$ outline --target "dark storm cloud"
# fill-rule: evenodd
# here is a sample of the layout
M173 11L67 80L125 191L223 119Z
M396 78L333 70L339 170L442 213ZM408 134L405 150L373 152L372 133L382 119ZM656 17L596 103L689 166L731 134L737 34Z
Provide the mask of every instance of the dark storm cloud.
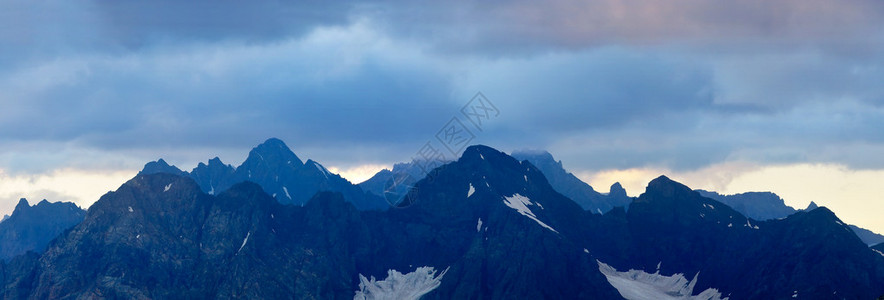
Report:
M365 55L358 50L329 54L322 51L338 51L338 47L357 47L364 44L360 41L335 41L335 45L323 45L325 38L339 34L358 35L363 32L328 32L304 41L296 41L265 47L243 45L190 51L153 57L101 57L80 61L51 63L34 71L17 74L8 83L10 94L28 98L28 102L12 103L16 110L4 112L0 132L9 139L34 139L83 140L105 147L141 147L153 145L195 145L275 134L316 143L337 144L341 141L356 143L390 143L400 139L409 139L422 130L429 132L439 126L428 121L441 122L458 109L457 104L447 104L449 80L434 71L385 62L375 54ZM18 85L43 78L57 78L36 90Z
M84 148L99 152L136 153L138 161L196 148L181 160L213 157L212 149L241 153L269 136L279 137L311 156L342 165L406 160L444 125L473 94L482 90L502 111L475 140L505 149L553 148L585 168L623 168L650 165L689 169L733 159L773 162L828 161L863 167L884 167L884 162L871 157L884 142L880 133L884 95L884 35L879 31L884 15L880 1L769 1L713 2L697 0L660 1L457 1L442 3L381 2L189 1L46 1L37 3L13 0L0 3L0 145L10 152L26 153L38 148ZM21 155L7 155L1 168L28 168ZM80 165L72 155L61 155L53 163Z
M302 35L318 26L342 25L348 23L348 16L353 5L351 2L335 1L269 1L265 0L244 2L228 0L218 1L173 1L169 0L147 1L126 0L122 1L101 1L93 2L105 28L106 37L123 45L136 47L155 42L163 43L168 39L175 41L209 41L228 39L237 39L258 42Z

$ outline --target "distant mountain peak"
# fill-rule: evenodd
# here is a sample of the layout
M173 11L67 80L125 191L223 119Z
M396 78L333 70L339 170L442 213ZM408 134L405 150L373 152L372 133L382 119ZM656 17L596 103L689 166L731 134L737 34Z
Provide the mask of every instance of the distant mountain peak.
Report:
M543 173L543 174L556 191L568 197L578 204L584 209L596 213L604 213L615 207L625 207L633 200L626 193L619 184L612 186L612 190L607 194L603 194L597 191L591 186L565 169L561 160L556 160L549 152L545 151L530 150L528 151L514 151L512 156L519 160L527 160Z
M181 171L162 160L148 163L139 175L145 175L157 173L169 173L191 178L197 183L202 191L211 195L218 195L240 182L250 181L260 185L267 194L282 203L302 205L318 191L330 190L340 192L359 209L384 210L390 205L380 196L366 194L362 189L336 174L332 173L318 162L309 159L306 164L282 141L276 138L270 138L251 149L245 161L236 167L222 162L220 158L215 157L206 162L201 162L189 172Z
M809 211L814 210L820 207L813 201L811 201L807 208L804 210Z
M666 176L665 175L661 175L650 182L647 187L646 193L655 192L664 195L668 197L673 197L677 195L688 193L693 193L693 190L681 183L674 181Z
M161 158L156 161L148 162L144 167L138 174L141 175L160 173L166 173L178 175L183 175L185 172L174 166L168 164L164 159Z
M26 198L21 198L18 203L14 209L13 213L14 215L16 211L22 211L27 209L30 208L29 202L28 202Z
M673 183L677 183L665 175L661 175L651 181L650 183L658 182L659 183L667 183L665 182Z
M550 152L543 150L516 150L518 151L513 151L512 156L529 156L533 157L537 159L542 159L548 161L557 162L553 156Z
M815 206L817 207L812 210L807 211L808 214L811 214L815 216L822 217L830 219L838 219L838 218L835 213L826 207L824 206Z
M225 165L221 160L220 158L216 156L208 161L208 165Z
M303 163L282 140L275 138L270 138L250 151L247 161L254 159L265 160L270 163L282 162L298 166L303 165Z
M7 260L15 256L31 251L41 252L52 239L67 229L83 220L86 212L70 202L50 202L44 199L31 207L26 199L22 198L11 215L0 225L0 260Z
M611 196L619 196L626 197L627 195L626 191L619 182L615 182L615 183L611 185L608 195Z
M697 189L696 191L705 197L719 201L726 204L746 216L759 221L781 219L795 213L796 210L785 204L784 200L777 195L771 192L748 192L729 195L723 195L716 192Z

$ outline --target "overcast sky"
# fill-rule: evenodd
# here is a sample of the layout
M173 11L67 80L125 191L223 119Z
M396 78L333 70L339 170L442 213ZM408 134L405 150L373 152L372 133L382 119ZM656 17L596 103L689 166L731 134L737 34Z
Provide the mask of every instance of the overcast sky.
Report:
M78 202L84 207L133 176L145 162L162 157L186 170L216 155L237 166L251 148L269 137L283 138L301 158L312 158L356 181L381 168L409 159L479 91L499 109L499 116L486 122L474 141L503 150L545 149L564 162L567 168L602 191L615 181L622 181L631 195L639 195L647 181L664 173L691 186L733 193L759 189L776 192L798 209L812 200L828 206L846 221L884 232L884 89L884 2L873 0L756 0L734 1L681 0L509 1L383 2L276 1L144 1L0 0L0 213L8 213L20 197Z

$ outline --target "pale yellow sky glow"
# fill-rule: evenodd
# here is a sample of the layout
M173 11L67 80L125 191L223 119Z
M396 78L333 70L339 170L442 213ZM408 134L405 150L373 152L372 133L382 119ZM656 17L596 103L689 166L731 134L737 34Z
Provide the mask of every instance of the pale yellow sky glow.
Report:
M136 175L137 171L129 170L99 170L60 169L43 174L23 175L12 175L0 169L0 214L10 214L20 198L27 198L32 206L44 198L52 202L64 201L72 202L85 209L109 191L115 190L121 185Z
M376 164L368 164L366 165L357 166L345 169L341 169L336 167L330 167L327 169L333 173L338 174L348 180L354 184L358 184L370 178L378 172L384 169L392 169L392 166L388 165Z
M884 184L880 181L884 176L884 170L852 170L844 166L835 164L799 164L760 166L744 163L724 163L689 172L675 172L663 169L643 168L620 170L608 170L597 172L574 172L577 176L599 190L606 191L608 186L619 181L632 197L643 193L648 182L659 175L665 175L694 189L706 189L725 194L732 194L753 191L771 191L783 198L786 204L797 209L803 209L812 201L833 211L844 221L879 233L884 231L884 219L879 216L884 210Z
M20 198L27 198L30 204L34 205L44 198L52 202L73 202L85 210L103 195L110 191L114 190L137 174L138 170L84 170L68 168L53 171L43 174L36 174L12 175L0 168L0 215L11 214L15 206ZM391 169L390 165L368 164L344 169L329 166L329 171L338 174L356 184L368 179L383 168Z

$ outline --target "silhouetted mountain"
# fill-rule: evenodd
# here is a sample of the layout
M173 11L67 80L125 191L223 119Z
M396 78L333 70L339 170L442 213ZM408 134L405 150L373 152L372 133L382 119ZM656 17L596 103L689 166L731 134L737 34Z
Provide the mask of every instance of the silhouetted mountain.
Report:
M742 214L756 220L762 221L767 220L781 219L793 214L798 211L791 207L786 205L783 200L776 194L769 192L750 192L732 195L724 195L714 192L702 190L695 190L705 197L717 200L731 207ZM871 245L884 242L884 236L854 225L848 225L864 243ZM819 207L812 201L804 211L810 211Z
M353 262L347 246L349 234L357 235L365 233L363 227L346 227L347 222L338 215L349 213L356 216L355 210L339 198L313 201L304 207L282 206L253 183L238 184L216 197L204 194L192 179L167 174L140 175L103 197L90 208L84 221L60 238L34 263L29 275L6 281L5 298L29 297L39 299L78 298L87 297L132 299L143 298L264 298L339 298L353 295ZM327 213L332 205L341 210ZM334 237L340 240L330 240L323 237Z
M331 173L319 163L309 159L305 164L279 139L271 138L251 150L247 159L237 168L224 164L217 156L206 163L201 163L190 172L183 172L161 160L148 163L140 174L167 173L188 176L194 179L205 193L217 194L238 183L248 181L256 183L279 202L303 205L315 194L320 191L331 191L340 192L360 210L382 210L389 206L382 197L365 193L362 189L336 174Z
M318 192L303 206L281 204L254 183L239 183L216 195L209 195L191 178L167 174L139 175L90 206L84 221L55 239L43 254L25 254L0 265L0 293L4 299L149 298L265 298L332 299L413 294L428 299L499 298L550 299L615 299L637 288L657 289L656 295L743 299L837 298L870 299L884 293L884 256L867 246L827 208L802 211L780 220L757 221L666 177L655 178L627 210L618 206L602 216L585 210L552 188L543 173L528 161L520 161L486 146L470 146L460 159L436 169L431 177L417 181L402 201L410 205L384 211L359 211L340 193ZM259 166L251 166L253 177L267 177Z
M426 161L415 161L405 163L399 163L395 164L392 170L383 169L367 180L359 184L362 189L369 193L383 197L391 204L398 204L418 180L425 178L434 165L441 165L447 163L441 161L430 163Z
M803 298L828 298L869 299L884 292L884 258L869 250L856 235L830 211L824 208L794 214L781 220L758 221L747 218L724 204L705 197L685 186L661 176L649 184L647 191L631 204L627 215L606 214L607 222L616 224L615 220L624 220L626 229L600 227L603 232L619 231L626 246L593 248L602 257L607 257L617 269L660 270L665 274L698 274L696 288L700 289L715 288L734 299L778 299L789 298L796 294Z
M815 202L811 201L808 206L808 207L803 210L808 211L814 210L819 207Z
M67 229L72 227L83 220L85 212L74 204L69 202L59 202L51 203L44 199L32 207L27 200L22 198L15 208L11 216L0 224L0 260L6 260L29 251L39 252L43 251L49 242Z
M879 234L867 229L858 226L847 224L851 229L865 244L869 245L873 245L881 243L884 243L884 235Z
M234 184L235 179L235 168L230 165L224 163L217 157L209 160L207 164L200 162L188 175L195 180L204 191L211 195L222 192Z
M494 299L515 297L528 299L551 298L560 299L601 298L606 299L617 298L617 294L599 271L593 255L585 252L573 239L581 237L584 212L579 206L554 190L540 171L527 161L521 162L503 153L485 146L471 146L465 150L461 158L438 169L432 180L426 178L418 182L404 201L413 204L403 209L391 210L386 218L394 221L383 227L392 229L383 236L399 237L391 240L393 244L375 261L379 263L369 274L381 275L385 269L408 269L409 265L424 265L448 270L438 289L427 295L427 299L487 298Z
M615 207L626 207L633 199L627 196L625 191L619 183L612 185L608 194L603 194L596 191L589 185L564 169L561 161L556 161L550 153L546 152L533 152L524 151L520 152L514 152L512 156L520 160L527 160L537 167L545 175L549 182L556 190L579 204L585 210L600 213L604 213L609 211Z
M137 174L144 174L165 173L177 175L184 175L187 173L174 166L169 165L166 161L161 158L156 161L150 162L144 165L144 169Z
M445 274L440 286L424 298L433 299L469 296L495 298L519 295L534 298L617 298L617 293L598 270L593 258L562 236L577 236L569 222L579 222L583 212L577 205L555 192L533 166L518 161L487 147L467 149L464 158L443 168L436 180L417 182L417 188L428 192L425 197L414 193L411 207L383 212L358 212L338 194L319 193L303 207L280 204L251 183L238 184L217 197L203 193L193 179L166 174L140 175L103 197L90 208L85 220L59 239L41 257L26 257L4 267L4 297L61 298L95 297L118 298L353 298L361 276L382 276L390 269L411 271L416 266L434 266ZM470 185L475 185L473 194L468 193Z
M385 186L388 181L392 180L394 172L388 169L382 169L368 179L358 184L364 191L377 195L381 195L384 193L386 186ZM396 163L393 168L395 170L402 165L407 163ZM412 184L418 180L410 183Z
M705 197L710 198L724 203L743 214L753 219L763 221L784 218L796 212L794 208L787 206L783 200L776 194L769 192L750 192L731 195L724 195L714 192L702 190L695 190Z

